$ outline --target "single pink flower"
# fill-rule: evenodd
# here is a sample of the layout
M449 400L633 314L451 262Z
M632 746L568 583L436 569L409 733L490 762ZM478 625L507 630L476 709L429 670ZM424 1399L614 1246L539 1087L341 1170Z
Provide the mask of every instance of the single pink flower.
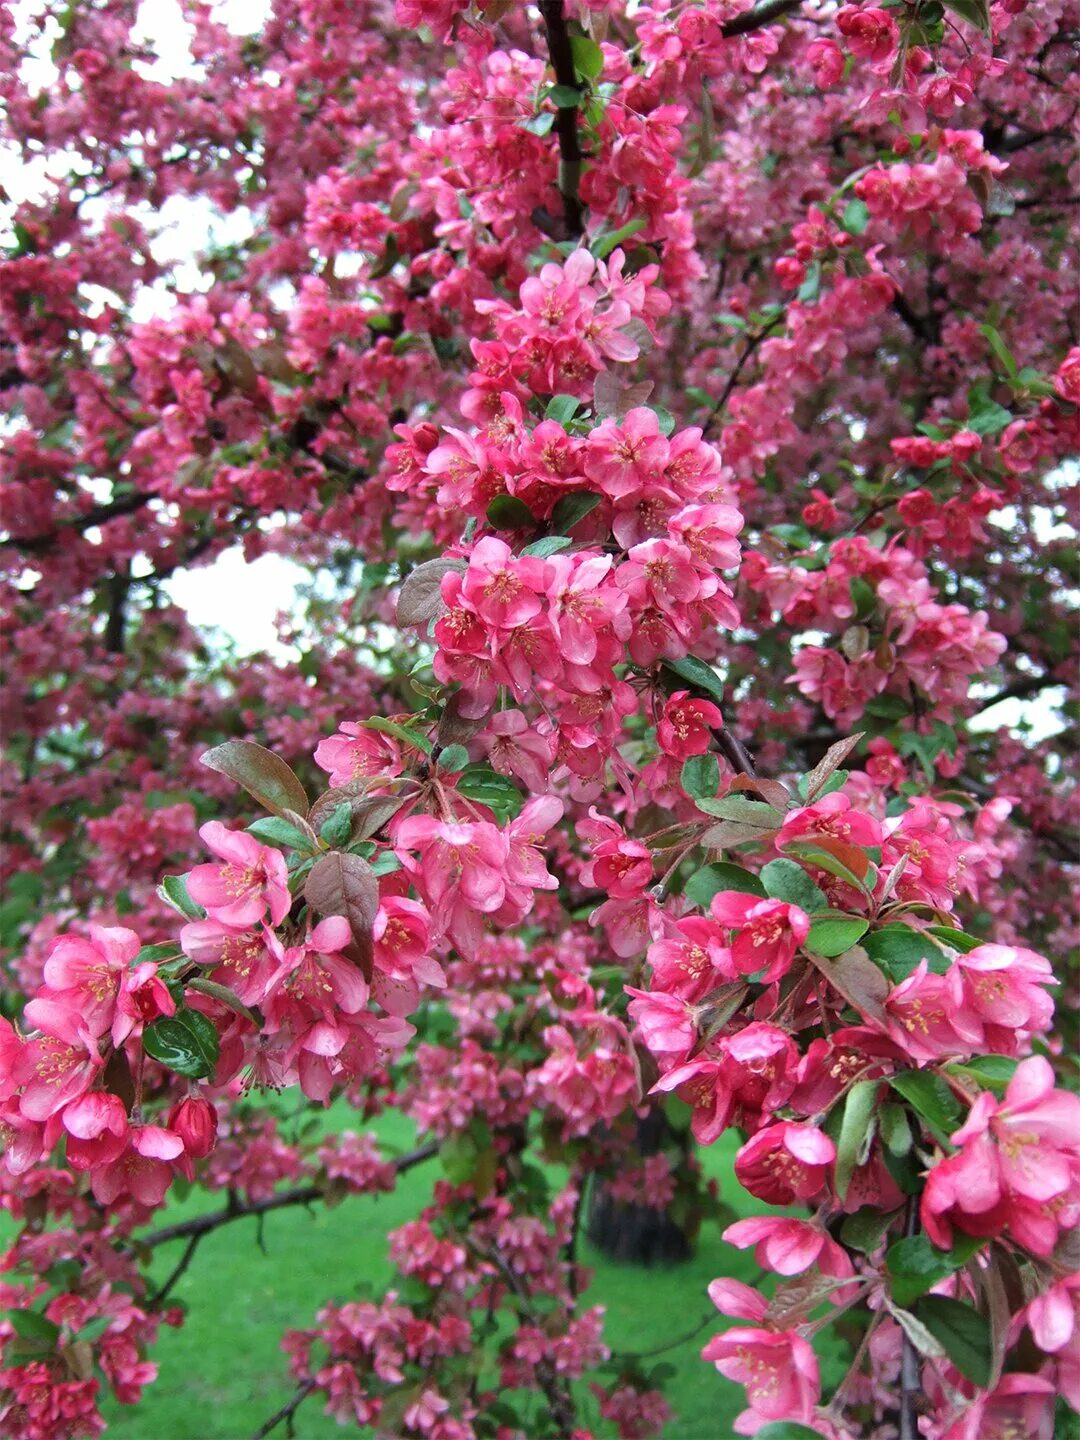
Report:
M187 877L188 892L193 900L205 908L210 919L239 930L253 925L268 915L272 925L280 924L287 914L291 904L285 858L278 850L265 846L247 832L230 830L219 821L211 821L200 827L200 837L211 852L227 862L223 865L204 864L194 868Z

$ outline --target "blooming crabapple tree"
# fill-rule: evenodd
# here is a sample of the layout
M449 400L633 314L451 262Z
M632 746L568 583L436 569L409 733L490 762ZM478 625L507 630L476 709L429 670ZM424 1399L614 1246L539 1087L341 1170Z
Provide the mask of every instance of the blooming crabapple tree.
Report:
M45 178L13 212L0 283L5 397L3 601L9 644L3 930L12 975L1 1036L2 1199L18 1230L5 1261L1 1433L40 1440L100 1433L104 1396L135 1404L156 1374L151 1347L202 1235L243 1215L391 1189L403 1170L437 1164L429 1206L388 1238L399 1281L378 1303L335 1295L284 1340L296 1394L260 1434L318 1402L345 1424L434 1439L661 1434L671 1412L641 1357L610 1352L576 1244L589 1185L697 1225L719 1213L693 1153L642 1149L637 1118L659 1104L704 1147L736 1129L735 1179L763 1208L723 1232L772 1278L762 1289L720 1276L709 1294L728 1324L701 1351L746 1397L734 1429L779 1440L1047 1438L1080 1397L1075 1309L1080 1117L1054 1012L1069 1005L1072 741L971 723L994 702L1035 697L1073 714L1075 556L1063 518L1080 428L1080 355L1072 314L1076 11L1064 3L761 4L278 0L249 35L184 2L190 57L174 74L141 37L134 2L2 11L7 144ZM165 598L164 580L240 542L319 571L285 663L212 655ZM342 1100L365 1121L392 1107L416 1123L418 1147L392 1157L367 1130L307 1141L285 1126L272 1096L292 1087L314 1106ZM170 205L230 220L233 239L179 265L162 242ZM158 1223L169 1194L194 1183L227 1198L194 1222ZM813 1338L836 1322L850 1361L823 1385ZM187 1245L164 1285L148 1283L146 1256L179 1238Z

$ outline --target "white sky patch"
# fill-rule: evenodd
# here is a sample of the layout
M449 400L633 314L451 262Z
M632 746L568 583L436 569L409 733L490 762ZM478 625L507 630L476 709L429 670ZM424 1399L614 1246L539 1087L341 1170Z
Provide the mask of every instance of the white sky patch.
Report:
M1066 727L1055 710L1063 703L1066 695L1066 687L1049 688L1032 699L1007 698L990 707L968 721L968 728L973 732L994 731L1002 726L1015 731L1023 721L1029 726L1028 737L1034 744L1064 731Z
M276 659L295 660L296 652L279 639L276 617L283 612L292 618L298 611L298 587L312 578L307 568L276 554L264 554L248 564L240 545L221 553L211 564L178 571L162 585L171 600L186 612L189 621L200 629L221 631L230 638L241 656L265 653Z

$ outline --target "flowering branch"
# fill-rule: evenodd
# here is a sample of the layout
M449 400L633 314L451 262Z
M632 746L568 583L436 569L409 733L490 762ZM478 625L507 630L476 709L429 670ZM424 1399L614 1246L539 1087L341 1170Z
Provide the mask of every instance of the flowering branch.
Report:
M180 1238L195 1237L200 1238L224 1224L235 1220L264 1215L272 1211L297 1205L306 1205L324 1198L324 1192L319 1186L311 1185L282 1191L263 1201L231 1204L222 1209L153 1232L141 1241L142 1245L153 1247ZM399 1175L438 1154L438 1144L430 1142L392 1161L394 1170Z

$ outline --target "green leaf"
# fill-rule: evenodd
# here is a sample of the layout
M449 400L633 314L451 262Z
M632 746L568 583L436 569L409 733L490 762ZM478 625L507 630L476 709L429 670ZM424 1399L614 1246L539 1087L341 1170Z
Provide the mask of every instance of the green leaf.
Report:
M983 436L994 435L1005 429L1012 422L1013 416L1011 412L987 396L981 394L976 400L972 401L966 427Z
M579 408L580 402L575 396L564 394L557 394L550 399L545 409L545 419L552 420L565 427L573 418Z
M5 1312L5 1316L19 1337L24 1340L40 1342L43 1349L53 1349L60 1334L60 1327L37 1311L20 1309L11 1309Z
M809 1427L798 1422L784 1420L771 1422L754 1432L758 1440L821 1440L821 1433Z
M469 754L465 746L458 744L453 744L442 750L438 757L439 768L450 773L455 773L464 769L469 763Z
M668 437L674 432L677 422L673 413L665 407L651 403L648 407L657 417L661 434Z
M573 86L556 84L548 92L548 96L559 109L577 109L582 99L582 91Z
M954 13L983 32L989 34L991 26L989 8L989 0L943 0L943 5Z
M510 530L536 526L537 522L526 504L518 497L505 494L501 494L494 497L489 504L486 511L486 519L496 530Z
M542 137L550 133L555 123L555 114L550 111L545 111L519 122L520 127L533 134Z
M844 1245L868 1254L877 1249L890 1225L896 1219L899 1212L885 1213L872 1206L867 1206L846 1217L841 1227L840 1238Z
M797 299L801 302L809 304L814 302L818 297L820 290L822 274L821 261L815 261L808 267L806 276L797 293Z
M174 1016L161 1018L145 1028L143 1035L143 1049L153 1058L179 1074L193 1079L206 1078L213 1074L219 1054L219 1038L215 1026L204 1014L182 1006Z
M895 1156L900 1157L909 1153L913 1142L906 1111L899 1105L889 1101L881 1107L878 1119L879 1123L879 1131L886 1149Z
M472 764L462 772L457 788L459 794L476 801L493 810L502 823L515 817L519 812L524 802L522 794L509 778L497 772L489 766L481 764Z
M50 1266L43 1277L49 1285L56 1287L59 1291L64 1292L72 1290L83 1273L83 1265L77 1260L73 1258L59 1261Z
M890 1279L890 1288L893 1300L900 1306L908 1307L940 1280L950 1273L952 1268L944 1255L933 1246L926 1235L919 1234L901 1239L892 1244L886 1254L886 1266Z
M524 547L519 553L543 558L566 549L574 543L569 537L553 535L544 537Z
M887 694L882 694L874 697L867 701L863 708L865 715L884 720L895 720L907 717L911 711L910 704L898 696Z
M771 861L761 870L761 880L768 896L799 907L809 914L829 909L829 903L825 895L813 881L801 865L792 860L783 858Z
M927 933L941 940L947 945L961 954L965 954L981 946L985 942L960 930L945 926L928 926Z
M867 892L867 887L846 865L830 852L819 847L811 838L793 840L786 843L784 848L793 851L810 864L840 878L857 890Z
M713 752L692 756L684 761L681 773L681 784L685 792L694 799L710 798L716 795L720 779L720 770L718 758Z
M191 899L187 889L186 875L164 875L157 889L158 896L186 919L197 920L205 918L205 911Z
M589 37L582 35L571 35L570 41L575 70L585 80L594 80L603 72L603 53L599 45Z
M844 914L840 912L833 912L812 922L805 944L807 950L830 959L843 954L859 941L868 928L868 921L861 917Z
M889 1083L895 1091L906 1099L915 1111L940 1138L946 1139L950 1133L959 1128L962 1116L959 1102L941 1077L928 1071L901 1071L890 1078Z
M704 662L692 656L687 656L677 660L663 660L662 669L671 673L691 687L708 696L719 703L723 702L725 698L724 684L714 670Z
M201 763L209 768L225 775L243 788L266 809L279 815L287 809L304 816L310 806L307 796L297 776L285 762L261 745L243 740L233 740L213 748L200 757Z
M871 959L885 971L894 984L899 984L911 975L924 958L929 962L929 969L936 974L944 974L949 968L949 961L938 944L907 925L891 924L874 931L865 938L864 947Z
M842 214L841 225L850 234L860 237L865 231L869 223L869 210L864 201L854 198L847 203Z
M320 827L319 838L332 848L338 848L346 846L352 838L353 807L350 801L342 801L332 812Z
M685 895L703 909L707 909L716 894L725 891L736 891L764 898L766 893L759 878L742 867L724 862L706 864L687 880L684 890Z
M707 814L740 824L764 828L778 829L783 819L782 813L773 806L763 801L749 799L735 792L720 799L701 798L698 802L698 809Z
M430 755L433 746L431 740L417 731L380 716L374 716L363 721L364 727L388 734L410 747Z
M856 1082L847 1094L837 1146L834 1183L838 1199L842 1204L855 1169L866 1160L873 1134L872 1127L877 1093L881 1082L874 1080Z
M977 1080L982 1087L992 1090L999 1094L1003 1092L1015 1073L1019 1061L1009 1057L997 1055L978 1056L961 1064L953 1064L948 1066L949 1071L962 1077L969 1076Z
M987 323L982 323L978 327L981 334L988 340L991 350L1009 379L1016 380L1020 374L1015 360L1000 334L993 326Z
M582 490L569 492L561 497L554 507L551 517L551 523L554 530L565 532L570 530L596 508L604 497L594 492Z
M132 966L136 966L145 962L161 962L179 958L182 953L176 943L164 943L160 944L143 946L135 957Z
M228 987L202 976L196 976L185 981L187 988L208 996L251 1021L257 1028L261 1028L258 1016Z
M992 1367L992 1341L989 1321L970 1305L955 1299L934 1295L924 1297L915 1308L915 1315L944 1349L949 1358L960 1372L979 1388L988 1388Z
M897 1240L888 1250L886 1256L886 1268L889 1274L891 1294L896 1304L908 1307L940 1280L965 1265L972 1255L986 1243L985 1237L958 1236L958 1244L950 1251L944 1251L934 1246L924 1233Z
M850 582L849 588L852 602L855 606L855 613L854 620L863 621L873 615L877 607L878 600L877 593L863 577L856 576Z
M248 831L263 843L295 849L308 853L314 850L310 837L293 824L277 816L261 818L248 827Z
M604 259L618 246L645 227L647 223L647 217L639 216L609 234L597 236L590 244L591 251L595 258Z

